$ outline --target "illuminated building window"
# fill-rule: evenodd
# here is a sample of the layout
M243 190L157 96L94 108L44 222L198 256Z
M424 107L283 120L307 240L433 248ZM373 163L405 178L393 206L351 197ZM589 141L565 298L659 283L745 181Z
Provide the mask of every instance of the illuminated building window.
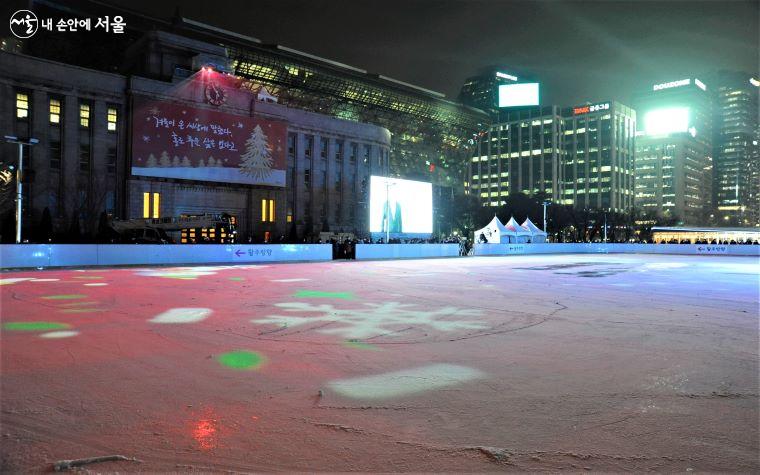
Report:
M16 118L21 119L27 119L29 115L29 101L27 93L16 93Z
M114 107L108 107L107 112L107 130L110 132L115 132L117 123L117 109Z
M153 193L153 213L152 217L155 218L159 218L160 216L160 194L158 193Z
M148 192L144 192L143 195L143 218L149 218L150 216L150 203L151 205L150 197L150 193Z
M160 218L160 193L154 192L153 193L147 192L143 192L143 219L156 218Z
M90 104L85 102L81 102L79 108L80 126L84 128L88 128L90 121Z
M49 101L49 120L51 124L57 125L60 123L61 105L61 100L59 99L51 98Z
M271 199L261 199L261 222L275 222L275 200Z

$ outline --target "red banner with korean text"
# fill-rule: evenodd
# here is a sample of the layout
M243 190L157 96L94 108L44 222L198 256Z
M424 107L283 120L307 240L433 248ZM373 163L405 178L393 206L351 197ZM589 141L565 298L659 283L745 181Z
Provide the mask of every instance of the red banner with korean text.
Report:
M133 107L132 160L131 173L135 175L203 181L275 186L285 186L286 166L285 154L287 127L285 122L239 115L177 103L135 96Z

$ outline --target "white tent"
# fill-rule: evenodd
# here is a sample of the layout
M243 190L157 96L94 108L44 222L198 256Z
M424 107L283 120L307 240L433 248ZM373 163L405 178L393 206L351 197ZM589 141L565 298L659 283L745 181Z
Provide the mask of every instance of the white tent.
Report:
M514 240L510 240L510 242L517 243L526 243L531 241L532 233L521 226L518 223L512 216L510 219L504 226L511 235L514 236Z
M521 226L523 228L531 233L531 243L545 243L547 240L547 233L536 226L528 217Z
M474 236L475 242L482 242L483 238L485 238L486 243L494 244L511 242L509 237L515 235L507 230L503 224L499 220L495 215L491 222L483 228L475 231Z

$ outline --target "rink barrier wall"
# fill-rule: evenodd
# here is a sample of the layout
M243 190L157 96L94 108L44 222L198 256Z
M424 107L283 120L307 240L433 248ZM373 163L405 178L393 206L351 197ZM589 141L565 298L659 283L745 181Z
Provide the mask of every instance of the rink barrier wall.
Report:
M653 254L691 255L755 256L760 258L760 246L750 245L678 244L647 244L593 243L548 243L544 244L475 244L472 255L479 256L512 255L543 254L579 253L593 254L598 253L606 254L611 253Z
M459 244L356 244L356 260L369 259L389 259L412 258L447 257L454 257L459 256Z
M332 246L327 244L217 245L199 245L101 244L56 244L52 245L36 244L9 245L0 245L0 268L22 268L53 267L140 265L202 264L213 263L231 264L300 261L328 261L332 259Z

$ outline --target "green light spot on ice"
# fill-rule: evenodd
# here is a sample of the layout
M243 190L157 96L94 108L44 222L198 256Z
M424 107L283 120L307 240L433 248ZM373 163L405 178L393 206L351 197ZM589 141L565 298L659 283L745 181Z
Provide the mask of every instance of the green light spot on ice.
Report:
M229 277L229 280L236 281L243 281L246 280L242 277Z
M219 363L230 368L244 370L254 370L259 368L266 360L264 356L257 353L243 350L239 350L222 354L217 357Z
M364 350L377 351L381 351L381 348L374 345L355 340L347 340L342 344L349 348L360 349Z
M353 294L349 292L328 292L308 290L298 290L294 295L294 297L299 298L334 298L339 299L352 300L355 298Z
M65 295L56 295L46 296L42 297L42 299L51 300L72 300L77 299L86 298L86 296L81 294L67 294Z
M3 325L4 329L12 331L44 331L65 329L70 327L70 325L65 323L38 321L34 321L32 322L8 322Z

